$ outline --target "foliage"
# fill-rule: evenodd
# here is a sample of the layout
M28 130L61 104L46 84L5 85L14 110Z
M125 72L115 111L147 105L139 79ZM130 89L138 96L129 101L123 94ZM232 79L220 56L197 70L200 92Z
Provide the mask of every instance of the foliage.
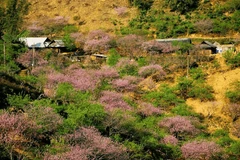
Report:
M103 91L102 94L101 98L100 96L100 101L104 106L107 111L111 111L117 109L117 108L125 110L131 110L131 108L123 99L123 98L122 94L116 92L108 91Z
M184 135L184 134L188 134L193 135L197 133L197 129L192 125L191 121L186 118L187 117L179 116L174 116L176 117L171 117L163 119L159 124L160 126L165 127L169 130L169 132L175 136L177 138L178 138Z
M138 73L138 65L136 61L127 59L125 58L121 58L116 65L116 67L119 71L121 73L119 74L123 76L125 75L136 76Z
M144 117L146 116L161 115L163 113L161 109L153 106L152 104L144 102L140 102L138 107L137 112L140 112L138 113Z
M130 59L132 59L138 55L139 55L139 54L143 40L144 39L140 36L134 34L131 34L127 35L118 39L117 40L116 42L119 49L120 49L119 53L124 56L125 55L129 55Z
M215 157L216 158L218 153L222 151L221 150L219 146L213 142L203 141L194 141L192 142L191 142L184 144L181 148L183 156L186 159L201 159L203 158L207 160Z
M171 112L175 113L176 115L185 116L198 116L198 114L192 111L191 107L185 104L181 104L177 106L172 109Z
M33 146L35 134L34 131L37 127L35 123L29 119L23 114L17 114L9 113L5 111L4 111L0 113L0 142L1 146L5 148L9 155L9 159L13 160L14 155L17 156L20 154L14 151L14 150L18 148L22 148L23 151L27 151L31 146Z
M149 10L151 7L154 1L155 0L129 0L130 4L131 4L138 7L139 9L144 10Z
M197 0L189 0L185 1L177 0L167 0L165 1L166 5L168 5L173 11L177 11L181 13L182 13L182 14L195 9L198 5L199 1Z
M17 108L15 109L21 109L30 102L31 99L29 95L25 94L27 95L21 94L16 95L18 94L10 95L9 93L7 96L7 101L10 106L15 107Z
M165 144L170 144L174 146L176 146L178 143L178 139L175 137L171 135L169 135L165 136L162 140L162 142Z
M144 66L139 69L138 74L143 77L145 78L149 76L156 75L156 74L160 76L160 77L164 77L166 74L161 66L156 64L151 64L153 65Z
M108 51L112 46L113 45L112 40L112 39L109 34L101 30L94 30L89 33L85 43L84 46L84 51L88 53L104 53Z
M59 114L55 113L53 109L49 107L37 106L30 106L25 109L24 109L26 114L28 115L28 118L35 122L38 126L37 132L39 133L46 134L46 136L50 136L47 134L54 134L58 130L60 125L62 125L63 121L63 119Z
M225 59L225 60L229 66L230 65L232 68L235 68L239 66L240 66L240 53L235 54L231 51L229 51L225 53L224 52L223 56Z
M174 92L175 89L170 87L171 86L166 85L162 85L161 87L160 85L159 91L154 91L147 93L144 96L143 94L143 98L149 102L153 103L155 107L156 106L159 107L163 107L167 108L171 106L175 106L179 104L183 103L183 100L179 98L178 97Z
M200 20L194 23L194 27L195 26L197 31L201 33L206 35L207 34L211 33L211 32L213 29L213 21L210 19L203 19L205 20Z
M111 141L111 139L106 137L103 137L97 129L93 127L82 127L76 130L75 130L73 134L66 135L65 138L67 143L70 144L70 150L61 154L53 155L47 155L46 154L45 159L52 160L61 159L59 160L70 159L79 159L86 160L90 158L91 159L102 159L100 158L107 159L128 159L128 156L124 148L120 145Z
M240 81L237 81L231 84L232 89L228 90L225 94L227 98L229 98L232 103L239 103L240 101Z
M116 49L113 48L109 50L110 55L108 56L107 60L107 64L110 66L115 66L121 57L119 53L118 53Z

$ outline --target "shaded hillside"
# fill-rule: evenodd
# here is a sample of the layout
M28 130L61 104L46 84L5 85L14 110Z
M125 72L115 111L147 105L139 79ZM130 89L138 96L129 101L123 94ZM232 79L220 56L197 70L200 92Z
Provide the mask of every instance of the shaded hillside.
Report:
M41 94L39 90L38 90L34 87L28 84L18 80L11 76L0 72L0 108L4 108L8 106L7 99L6 99L8 94L13 95L13 94L17 95L21 94L22 95L26 95L26 94L30 95L31 100L32 99L35 99Z

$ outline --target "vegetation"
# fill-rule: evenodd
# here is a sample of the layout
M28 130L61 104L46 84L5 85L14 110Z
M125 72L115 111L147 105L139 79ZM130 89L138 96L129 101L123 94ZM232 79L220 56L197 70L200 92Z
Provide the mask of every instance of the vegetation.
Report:
M69 23L69 18L56 14L52 17L43 26L32 25L28 27L24 26L24 15L28 12L29 3L24 0L5 0L0 3L0 42L1 46L0 67L0 159L13 160L18 159L76 160L101 159L141 159L145 160L160 159L239 159L240 117L239 78L237 77L234 83L224 82L230 86L222 86L225 90L225 99L219 96L216 86L210 86L211 77L221 73L239 71L239 53L230 51L223 54L226 64L231 65L225 68L219 59L201 54L192 44L178 43L159 43L150 39L157 38L177 37L193 33L221 35L238 31L239 2L235 0L224 1L220 7L210 6L210 1L189 1L166 0L162 2L151 0L129 0L131 7L137 7L139 14L125 26L119 21L111 19L115 24L116 28L109 30L100 27L96 30L81 31L85 23L79 15L74 15L73 20L79 23ZM28 35L25 29L29 30L29 35L40 36L46 35L56 38L62 38L66 46L63 55L52 49L35 50L35 54L18 41L19 37ZM123 6L111 6L121 20L127 17L130 9ZM91 6L91 2L85 2L85 7ZM108 59L97 59L102 55ZM194 103L189 102L199 103L197 109ZM210 108L208 103L217 108ZM210 109L217 109L210 114ZM78 61L73 60L74 55Z

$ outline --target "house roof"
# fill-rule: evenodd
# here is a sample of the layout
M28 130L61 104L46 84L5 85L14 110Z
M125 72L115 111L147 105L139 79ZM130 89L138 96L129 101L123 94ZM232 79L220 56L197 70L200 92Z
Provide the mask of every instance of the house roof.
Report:
M25 45L29 48L45 48L49 46L52 42L52 40L51 40L47 37L23 37L19 39L21 43L22 42L26 44Z
M156 39L157 42L186 42L191 43L191 39L189 38L169 38L167 39Z
M217 46L216 46L210 42L208 41L203 41L199 46L201 47L199 48L206 49L217 48Z
M65 47L65 45L63 41L61 40L53 40L52 42L48 47L56 48Z

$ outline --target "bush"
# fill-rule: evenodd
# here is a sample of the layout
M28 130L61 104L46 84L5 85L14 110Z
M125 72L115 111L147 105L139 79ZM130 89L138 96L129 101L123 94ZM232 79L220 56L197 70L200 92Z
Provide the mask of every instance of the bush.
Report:
M118 62L121 57L119 53L118 55L118 51L117 53L116 49L113 48L109 50L109 54L110 54L107 59L107 64L110 66L115 66Z
M8 104L12 107L16 107L16 109L23 109L23 107L27 105L28 103L29 105L30 100L31 100L29 95L20 94L18 95L15 94L13 95L8 94L7 96L7 100Z
M225 94L227 98L229 98L232 103L239 103L240 101L240 81L237 81L231 84L232 89L227 91Z
M143 98L149 102L151 102L155 106L160 107L164 107L166 108L171 106L175 106L184 102L182 99L178 98L178 96L174 93L175 89L170 87L167 85L162 85L161 87L160 85L159 91L156 91L150 92L145 95L143 95Z
M118 63L117 62L116 67L119 71L121 76L127 75L134 76L138 75L138 65L135 61L123 58L121 59L120 59Z

